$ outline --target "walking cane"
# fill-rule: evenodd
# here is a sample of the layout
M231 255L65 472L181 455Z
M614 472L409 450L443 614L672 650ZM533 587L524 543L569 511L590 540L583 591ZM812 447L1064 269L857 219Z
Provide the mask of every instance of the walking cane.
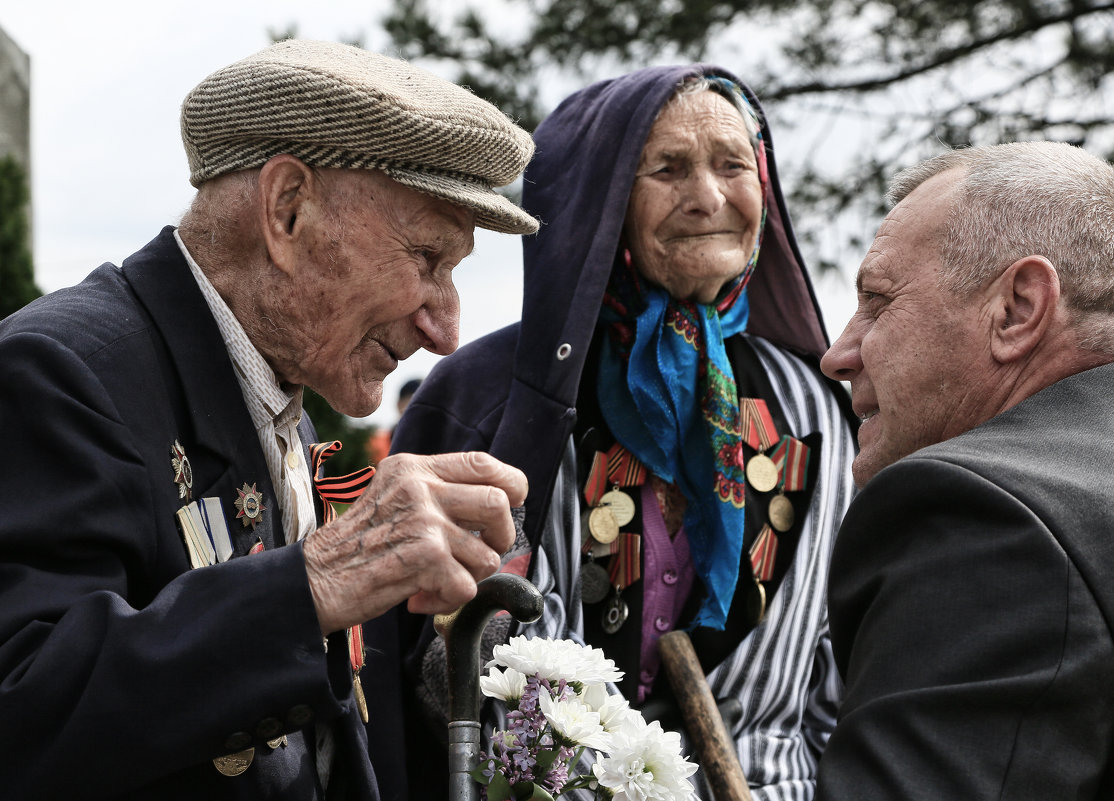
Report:
M706 779L716 801L751 801L748 785L739 762L734 741L727 731L688 635L685 631L676 630L663 635L659 641L659 648L664 664Z
M528 623L538 619L542 613L543 601L540 593L534 585L515 574L497 573L478 583L476 596L463 606L439 627L446 642L450 719L448 725L450 801L479 801L479 785L470 775L478 761L480 736L480 642L482 633L489 620L500 610L506 610L519 622Z

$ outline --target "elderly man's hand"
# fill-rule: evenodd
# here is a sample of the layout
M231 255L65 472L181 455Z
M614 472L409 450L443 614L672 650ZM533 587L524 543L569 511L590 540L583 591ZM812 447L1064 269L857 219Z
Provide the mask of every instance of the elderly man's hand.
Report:
M309 582L323 633L329 633L374 618L407 598L411 612L429 614L452 611L475 595L477 581L499 570L500 556L514 543L515 531L509 508L524 503L528 486L524 473L483 453L471 452L432 456L394 455L382 461L370 486L344 514L306 539L304 549Z

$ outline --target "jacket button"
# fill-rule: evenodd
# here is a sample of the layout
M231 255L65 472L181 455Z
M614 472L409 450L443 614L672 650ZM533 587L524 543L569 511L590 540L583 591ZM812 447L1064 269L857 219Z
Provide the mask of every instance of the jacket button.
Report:
M282 733L282 724L277 718L271 717L260 720L255 729L256 738L264 740L269 740L275 738Z
M294 728L300 728L308 724L313 719L314 714L311 708L307 705L296 705L289 710L286 717L288 725Z
M248 747L252 742L252 738L250 734L246 732L241 731L233 733L227 737L224 743L224 748L229 752L235 752L240 751Z
M657 616L654 621L654 625L657 631L661 632L665 632L669 630L671 623L669 619L663 616Z
M678 580L677 572L672 569L668 569L663 572L662 578L665 584L670 585L675 585Z

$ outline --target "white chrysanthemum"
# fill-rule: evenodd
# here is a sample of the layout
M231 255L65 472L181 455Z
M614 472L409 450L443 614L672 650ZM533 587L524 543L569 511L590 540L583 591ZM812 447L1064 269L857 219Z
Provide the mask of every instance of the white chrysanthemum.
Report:
M541 678L553 682L563 679L569 682L579 682L582 686L599 683L620 681L624 675L601 650L581 645L570 640L554 640L547 638L528 638L524 636L511 637L508 643L496 646L489 666L496 665L513 668L527 676L537 675Z
M641 713L631 709L627 700L622 695L609 695L603 704L596 708L600 716L600 721L605 731L612 732L617 731L628 725L635 725L643 723Z
M581 701L597 711L606 703L611 696L605 684L599 683L590 683L582 686L578 696Z
M608 756L599 758L593 767L593 772L600 784L613 794L613 801L687 801L695 795L689 778L697 769L696 765L687 761L680 753L680 736L675 732L664 732L657 721L647 725L631 719L617 731L613 732Z
M509 668L504 671L494 669L488 670L488 675L480 677L479 683L481 692L486 696L499 699L509 704L515 704L522 698L526 685L526 677L522 672Z
M556 701L544 689L538 695L539 707L560 739L571 745L584 746L598 750L607 750L610 746L610 738L601 726L599 713L574 698L566 700Z

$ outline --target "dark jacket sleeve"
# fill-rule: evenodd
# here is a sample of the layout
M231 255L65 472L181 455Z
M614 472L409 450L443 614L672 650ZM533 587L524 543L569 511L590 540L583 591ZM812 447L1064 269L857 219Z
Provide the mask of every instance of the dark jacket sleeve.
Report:
M88 798L137 792L135 797L177 798L184 789L193 797L224 798L235 789L208 761L231 750L229 736L240 732L261 749L271 727L291 732L312 720L337 719L350 686L342 647L336 656L324 652L299 546L285 547L191 571L173 518L178 496L164 442L151 445L139 435L144 423L120 415L115 396L93 366L99 355L82 356L42 334L16 334L0 340L0 417L6 458L0 461L0 766L0 794L7 798ZM146 382L136 381L129 391L151 400L161 391L156 369ZM152 403L151 420L158 420L158 404Z
M1033 799L1094 798L1112 744L1114 657L1110 633L1093 596L1046 521L1039 519L1020 499L963 467L937 460L909 457L877 475L852 505L837 540L830 581L830 620L837 662L847 684L840 720L820 763L818 801L950 799Z

